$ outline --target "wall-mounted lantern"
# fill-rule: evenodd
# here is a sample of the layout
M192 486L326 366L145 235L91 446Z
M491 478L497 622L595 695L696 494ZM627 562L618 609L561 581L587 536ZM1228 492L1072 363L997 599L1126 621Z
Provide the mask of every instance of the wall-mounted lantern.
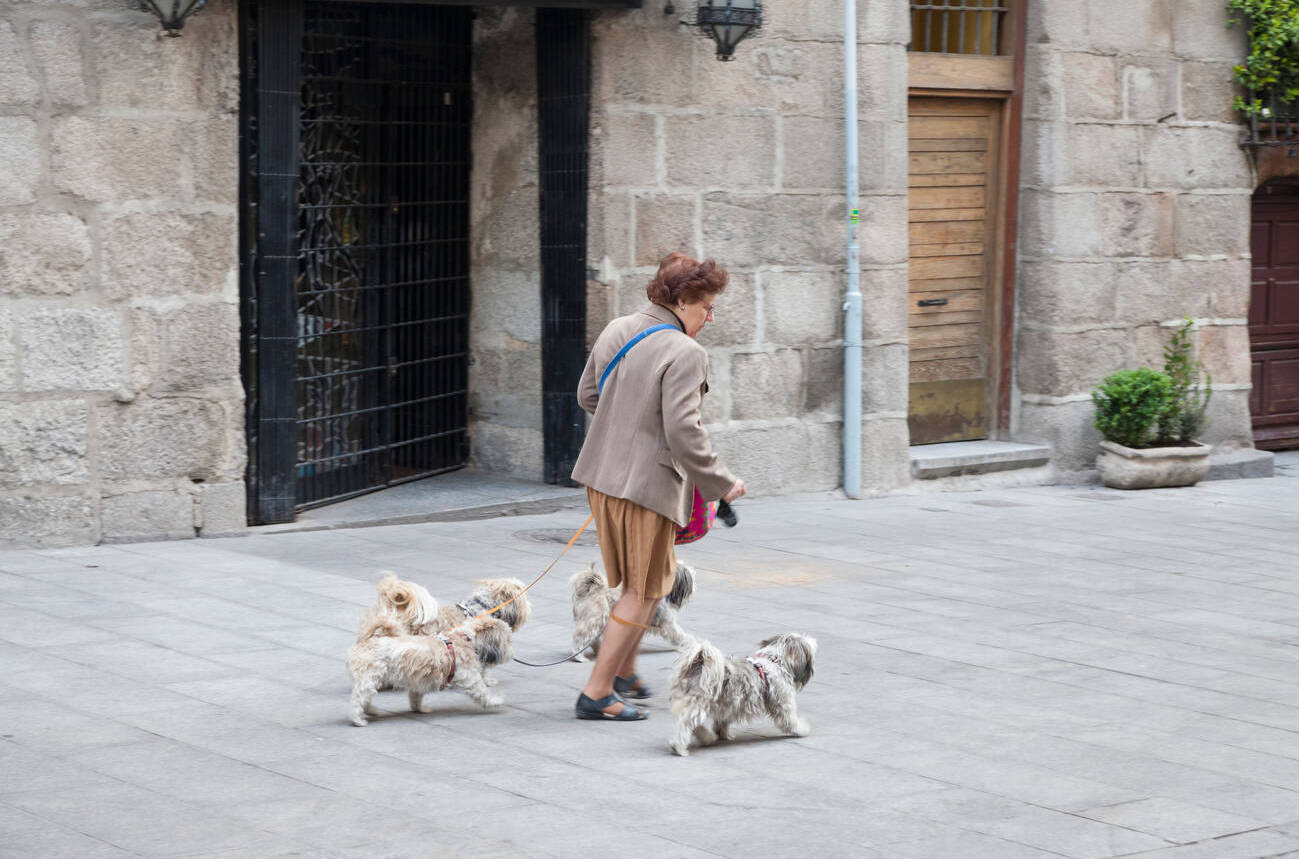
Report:
M716 56L718 60L729 61L733 59L733 53L737 44L762 26L762 0L699 0L696 24L703 33L717 43Z
M139 0L141 8L154 14L158 19L166 35L170 37L178 37L183 26L185 19L205 6L207 0Z

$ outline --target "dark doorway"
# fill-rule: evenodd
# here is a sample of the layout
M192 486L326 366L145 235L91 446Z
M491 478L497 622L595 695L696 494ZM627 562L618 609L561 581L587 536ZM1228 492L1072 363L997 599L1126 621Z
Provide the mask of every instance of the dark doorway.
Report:
M466 7L308 0L281 4L244 4L244 214L245 383L249 392L249 510L253 522L289 521L297 510L464 466L468 457L467 409L469 282L469 228L471 11Z
M1255 446L1264 449L1299 448L1299 182L1289 180L1270 183L1256 190L1253 198L1251 240L1252 269L1249 320L1252 368L1251 412Z

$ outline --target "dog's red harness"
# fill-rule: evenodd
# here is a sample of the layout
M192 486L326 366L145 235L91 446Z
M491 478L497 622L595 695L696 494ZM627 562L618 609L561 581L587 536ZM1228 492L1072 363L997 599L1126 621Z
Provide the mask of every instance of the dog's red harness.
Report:
M455 675L457 666L457 657L451 641L448 637L440 635L438 637L444 642L448 651L451 662L451 668L444 683L444 687L450 684Z
M751 657L746 657L746 661L750 662L755 668L760 678L762 685L762 693L765 698L768 695L769 687L769 682L765 671L759 662Z

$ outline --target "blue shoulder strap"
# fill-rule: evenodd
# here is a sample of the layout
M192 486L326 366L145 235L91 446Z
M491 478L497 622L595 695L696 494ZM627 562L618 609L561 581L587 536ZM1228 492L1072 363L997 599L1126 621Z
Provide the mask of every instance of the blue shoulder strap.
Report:
M616 354L604 370L599 381L597 395L601 393L606 380L614 368L633 346L650 334L658 331L671 329L680 330L677 326L669 323L662 323L646 329L642 331L629 340Z

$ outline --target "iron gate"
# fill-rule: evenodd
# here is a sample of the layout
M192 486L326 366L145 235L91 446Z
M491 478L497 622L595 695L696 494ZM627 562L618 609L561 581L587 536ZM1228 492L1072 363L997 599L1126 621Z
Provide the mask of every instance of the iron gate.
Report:
M301 509L463 466L468 456L467 411L469 278L470 61L471 15L467 7L310 1L298 3L245 5L245 109L246 221L257 226L245 231L245 353L245 383L249 390L250 512L254 522L284 521ZM275 46L296 45L295 62L284 62ZM266 102L297 92L292 110Z

